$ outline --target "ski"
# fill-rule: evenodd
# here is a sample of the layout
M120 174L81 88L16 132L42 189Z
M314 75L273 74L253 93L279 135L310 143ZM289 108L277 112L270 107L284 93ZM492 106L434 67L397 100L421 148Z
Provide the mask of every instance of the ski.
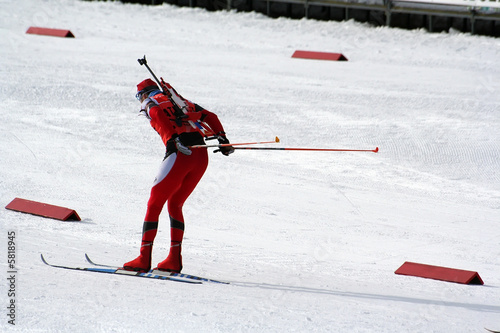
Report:
M231 284L228 282L206 278L188 274L162 271L158 270L152 270L147 273L151 274L161 276L178 278L189 279L194 281L207 282L223 284ZM95 262L85 253L86 260L92 265L97 267L101 267L109 269L121 269L115 266L97 263Z
M85 257L87 261L91 264L95 266L102 267L113 268L117 269L119 267L108 265L100 264L96 263L90 259L90 257L86 254L88 253L85 253Z
M484 329L486 330L493 333L500 333L500 331L498 330L494 330L487 328Z
M50 264L44 257L41 253L41 260L47 265L51 267L72 270L92 272L102 273L109 274L114 274L146 278L164 280L193 284L202 284L202 281L198 281L191 279L187 279L179 277L171 276L160 274L155 274L153 271L144 273L140 272L130 271L118 268L104 267L101 268L97 267L78 267Z

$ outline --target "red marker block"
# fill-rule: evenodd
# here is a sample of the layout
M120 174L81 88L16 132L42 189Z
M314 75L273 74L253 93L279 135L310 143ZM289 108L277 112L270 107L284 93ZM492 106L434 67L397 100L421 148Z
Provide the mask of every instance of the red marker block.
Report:
M310 51L306 51L296 50L292 56L292 58L314 59L319 60L341 61L346 61L348 60L343 54L339 53L320 52Z
M56 29L37 27L31 27L25 32L28 34L33 34L50 36L61 37L73 38L75 37L71 31L62 29Z
M65 221L70 220L74 220L79 221L81 220L79 216L76 211L71 209L53 205L28 200L19 198L16 198L8 204L5 208L11 210L51 218Z
M410 262L405 262L400 268L395 271L395 274L406 275L426 278L458 283L465 284L483 285L484 284L481 278L477 272L457 269L437 266L428 265Z

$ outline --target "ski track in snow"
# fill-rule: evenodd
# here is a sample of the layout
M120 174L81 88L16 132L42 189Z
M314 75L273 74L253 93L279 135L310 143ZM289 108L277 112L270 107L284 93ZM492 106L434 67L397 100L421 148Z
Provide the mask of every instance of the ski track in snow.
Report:
M5 254L0 262L5 273L0 288L3 312L1 331L46 332L129 332L141 330L187 332L477 332L500 327L500 185L500 96L500 39L455 33L437 34L369 26L354 22L272 19L256 13L210 12L201 9L68 0L20 1L15 4L0 0L0 95L3 107L0 117L0 199L5 207L16 196L77 209L82 222L61 222L0 209L0 246L7 248L7 231L16 230L18 278L16 288L17 319L15 329L7 323L7 268ZM146 203L164 149L156 134L138 113L134 86L149 74L136 60L145 54L152 69L173 85L180 93L219 115L232 142L281 139L281 147L380 149L379 153L326 153L239 151L229 157L210 153L210 164L205 176L184 207L186 227L183 255L185 273L232 281L232 285L187 286L166 282L51 269L40 261L40 252L53 263L86 266L85 251L98 262L119 265L137 255ZM405 260L478 271L486 285L475 287L393 274ZM344 53L349 62L316 61L290 58L295 49ZM154 249L154 263L164 259L169 245L168 217L163 213ZM76 35L75 40L24 34L30 25L69 29Z

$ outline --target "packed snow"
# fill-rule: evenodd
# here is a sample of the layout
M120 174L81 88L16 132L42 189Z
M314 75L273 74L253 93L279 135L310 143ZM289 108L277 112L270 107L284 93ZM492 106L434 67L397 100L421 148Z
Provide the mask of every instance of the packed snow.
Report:
M453 32L438 34L371 26L354 22L323 22L311 20L272 19L257 13L209 12L202 9L69 0L0 0L0 85L2 108L0 118L0 218L2 331L36 332L485 332L484 328L500 330L500 39ZM210 164L202 181L184 206L186 230L183 246L184 272L231 282L230 286L210 283L198 285L58 269L42 264L40 253L52 263L86 267L85 252L96 261L117 266L138 256L144 215L151 185L165 151L161 141L144 117L137 116L140 106L135 98L136 84L150 75L136 60L145 54L152 69L186 97L219 115L231 142L280 140L274 147L381 149L377 152L237 151L229 157L210 153ZM477 271L485 285L468 285L394 274L405 261ZM2 209L17 197L75 209L83 221L60 221ZM167 211L163 212L155 244L153 265L166 258L170 242ZM295 50L338 52L348 57L348 62L320 61L290 58ZM70 29L75 39L25 34L30 26ZM8 232L15 232L15 281L11 285L8 261ZM9 305L15 303L15 325L11 324Z

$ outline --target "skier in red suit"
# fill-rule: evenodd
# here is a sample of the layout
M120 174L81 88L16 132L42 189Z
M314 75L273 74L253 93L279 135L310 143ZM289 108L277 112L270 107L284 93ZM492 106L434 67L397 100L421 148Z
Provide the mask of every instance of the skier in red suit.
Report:
M208 165L208 156L206 148L190 149L191 145L204 145L204 138L196 124L203 123L209 126L209 131L215 134L220 144L229 144L222 125L215 114L195 104L180 97L185 104L186 108L184 113L161 91L156 83L150 79L146 79L137 85L137 98L141 103L141 111L150 121L151 126L157 131L166 147L166 154L152 188L144 221L142 239L139 257L123 265L124 269L136 271L147 271L151 270L152 248L157 231L160 214L166 202L170 219L171 246L167 258L157 265L157 269L165 271L180 272L182 268L181 246L184 233L184 220L182 212L183 205L202 177ZM220 147L221 153L227 156L235 150L231 146Z

